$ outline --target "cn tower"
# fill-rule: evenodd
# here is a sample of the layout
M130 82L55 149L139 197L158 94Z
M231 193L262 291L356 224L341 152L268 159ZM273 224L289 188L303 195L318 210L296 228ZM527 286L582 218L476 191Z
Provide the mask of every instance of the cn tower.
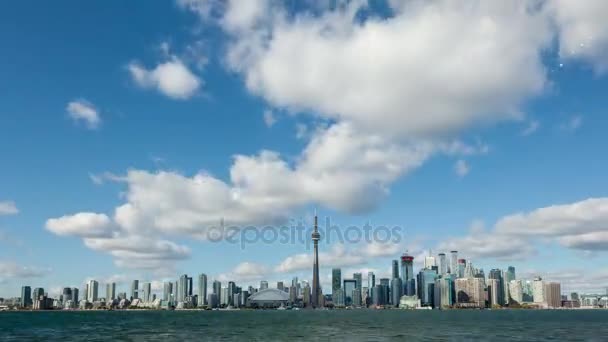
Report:
M312 292L312 304L313 308L317 308L319 305L320 288L319 279L319 273L318 250L318 242L320 239L320 234L318 231L318 221L317 216L315 210L314 225L314 230L312 234L312 238L314 245L314 258L313 269Z

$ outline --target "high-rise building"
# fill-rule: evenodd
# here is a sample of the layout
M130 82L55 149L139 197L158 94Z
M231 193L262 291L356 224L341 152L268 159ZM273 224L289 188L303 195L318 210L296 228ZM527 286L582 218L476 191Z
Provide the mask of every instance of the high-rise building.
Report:
M88 283L88 294L87 301L91 302L92 303L98 300L98 282L95 280L90 280Z
M221 291L222 289L221 282L217 280L214 280L213 285L213 293L218 297L218 301L221 296Z
M345 305L344 297L344 292L342 288L337 288L333 294L332 292L332 300L334 304L334 306L339 307L344 307Z
M31 287L29 286L22 286L21 290L20 305L20 306L24 308L29 307L32 305L32 296Z
M374 273L370 271L369 273L368 271L368 282L367 286L368 290L368 296L370 296L371 298L373 288L376 284L375 283L375 277Z
M263 290L268 289L268 282L266 280L262 280L261 282L260 280L260 290Z
M116 298L116 283L112 282L106 284L106 302L110 302Z
M450 252L450 259L449 272L452 274L457 275L458 273L458 252L454 250Z
M398 277L394 277L391 281L391 301L392 305L396 307L399 305L400 299L402 295L403 287L402 280Z
M436 266L436 258L431 255L431 251L429 251L429 255L425 257L424 264L424 268L429 269L431 269Z
M332 271L332 295L337 289L341 288L341 278L342 280L341 273L341 269L339 268L333 268Z
M207 275L203 273L198 275L198 289L197 293L198 297L198 306L202 306L207 304Z
M281 291L284 291L285 285L284 287L284 282L282 281L278 281L277 284L277 289Z
M139 284L139 280L133 280L131 286L131 298L136 299L138 298Z
M384 304L390 304L391 299L390 294L390 279L386 278L381 278L380 277L379 282L382 287L382 294L384 297L382 300Z
M454 286L454 281L452 277L443 276L443 277L437 279L439 284L439 294L440 298L438 303L440 307L445 308L451 307L453 305L455 300L454 295L455 291Z
M187 285L186 297L191 296L193 295L194 291L193 282L193 278L188 276L186 285Z
M173 291L173 283L169 281L170 282L164 282L163 287L163 300L166 301L173 301L172 295Z
M544 292L546 303L549 308L557 308L561 307L561 287L560 283L554 282L547 282L544 287Z
M143 297L141 299L144 303L148 303L151 302L151 283L149 282L145 282L147 283L143 283L143 290L142 288L143 293Z
M76 305L79 301L79 289L77 288L72 288L72 300Z
M312 304L313 308L319 307L319 298L321 295L319 272L318 247L318 243L320 239L320 234L318 231L318 218L315 212L314 223L314 229L312 233L312 237L314 249L313 269L312 300Z
M445 253L439 253L438 256L437 260L438 272L440 275L444 275L448 273L448 266L446 257Z
M421 306L434 306L434 291L435 281L437 277L437 272L433 269L425 268L419 271L418 278L418 295L421 301Z
M457 272L457 278L461 278L465 277L466 259L458 259Z
M303 304L305 307L309 307L312 305L311 294L311 289L309 285L307 283L302 289L303 293L302 298Z
M546 303L545 296L545 292L544 294L545 289L544 282L541 277L537 277L533 280L532 287L533 299L534 303L536 303L541 304Z
M484 279L480 278L460 278L455 280L456 304L461 307L485 308L485 283Z
M234 300L234 294L238 293L237 292L236 290L236 286L235 282L229 280L227 290L228 288L228 305L230 305L234 306L235 304L233 300Z
M361 304L362 300L362 289L363 285L362 280L362 274L360 273L353 273L353 278L356 282L356 288L357 292L355 297L353 297L353 301L357 303Z
M500 294L502 290L499 279L491 278L489 278L487 287L488 289L488 297L489 307L502 306L503 301L501 301L500 296Z
M399 265L398 260L392 260L392 279L397 278L399 278Z
M356 280L352 279L344 279L343 281L344 299L344 305L347 306L352 306L353 304L353 300L352 296L353 292L356 288Z
M505 304L509 305L511 297L510 290L510 285L509 285L511 281L516 279L515 276L515 269L513 266L509 266L507 270L507 271L504 272L503 280L504 278L504 286L505 288L504 292L505 298Z
M520 280L513 280L509 281L509 289L510 303L513 302L517 304L519 304L523 303L523 282Z
M403 293L406 295L411 296L415 295L415 279L413 271L413 263L414 257L406 253L401 256L401 277L403 284L404 289Z
M188 285L189 279L188 274L184 274L180 276L179 281L179 282L176 301L179 303L185 301L186 297L188 297L189 283Z
M504 288L504 284L503 273L500 269L491 269L489 275L489 279L496 279L498 287L496 289L492 288L492 296L496 297L496 302L492 301L492 305L499 305L501 306L505 304Z
M72 293L72 289L68 287L64 287L62 291L63 303L66 303L67 301L71 301L73 300Z

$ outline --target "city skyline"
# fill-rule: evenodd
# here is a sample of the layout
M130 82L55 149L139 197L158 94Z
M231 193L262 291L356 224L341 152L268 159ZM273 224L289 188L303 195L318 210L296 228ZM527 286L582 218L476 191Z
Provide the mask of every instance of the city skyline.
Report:
M374 273L376 285L398 272L405 292L415 292L418 274L431 250L442 270L460 266L450 251L455 250L486 272L515 266L518 275L560 282L562 292L603 293L608 283L608 160L605 156L608 98L608 41L607 2L603 0L490 2L474 1L462 6L449 1L354 1L321 3L257 0L239 6L235 0L170 0L142 4L117 2L4 3L0 12L0 34L6 46L0 62L0 297L16 297L25 283L59 296L65 288L81 288L95 279L100 297L108 292L106 281L117 283L115 294L150 286L145 296L164 293L164 281L187 274L195 284L201 273L224 284L291 283L294 277L316 285L311 273L315 257L309 229L303 241L271 239L280 227L313 226L315 209L319 209L319 286L327 296L332 289L332 270L340 268L343 280ZM326 244L325 218L345 237L365 231L367 224L377 236L372 242L354 238ZM387 232L381 228L401 227L400 239L379 243ZM236 228L218 240L213 237L218 228ZM411 266L401 258L407 252L414 259ZM259 234L249 243L246 237L253 232Z

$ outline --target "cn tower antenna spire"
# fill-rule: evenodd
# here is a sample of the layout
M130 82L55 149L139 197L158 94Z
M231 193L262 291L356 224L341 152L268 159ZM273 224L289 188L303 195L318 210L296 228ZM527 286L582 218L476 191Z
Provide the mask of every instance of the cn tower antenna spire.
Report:
M320 234L318 231L318 220L316 208L315 207L314 225L314 229L311 237L312 237L314 248L313 274L312 295L312 307L315 308L319 307L319 298L321 294L319 276L318 246L318 242L320 239Z

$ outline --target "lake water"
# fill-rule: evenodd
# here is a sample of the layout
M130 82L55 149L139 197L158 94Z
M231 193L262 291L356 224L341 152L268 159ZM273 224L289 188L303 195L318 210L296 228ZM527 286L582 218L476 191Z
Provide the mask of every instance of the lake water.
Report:
M255 311L240 310L236 311L164 311L14 312L0 312L0 340L17 341L94 341L111 340L144 341L226 340L338 340L361 341L379 340L472 341L608 341L608 310L505 310L401 311L397 310Z

